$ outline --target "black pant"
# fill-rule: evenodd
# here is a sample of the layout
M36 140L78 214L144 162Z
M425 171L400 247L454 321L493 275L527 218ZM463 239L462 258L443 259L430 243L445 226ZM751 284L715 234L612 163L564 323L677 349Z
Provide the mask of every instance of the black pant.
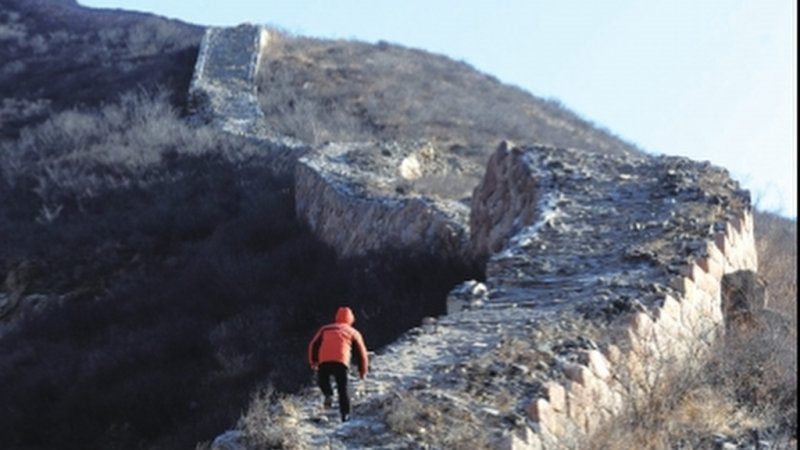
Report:
M333 396L330 380L331 375L335 377L337 390L340 413L343 419L350 411L350 405L347 388L348 380L348 368L345 364L337 362L324 362L319 365L318 374L318 384L320 388L325 396Z

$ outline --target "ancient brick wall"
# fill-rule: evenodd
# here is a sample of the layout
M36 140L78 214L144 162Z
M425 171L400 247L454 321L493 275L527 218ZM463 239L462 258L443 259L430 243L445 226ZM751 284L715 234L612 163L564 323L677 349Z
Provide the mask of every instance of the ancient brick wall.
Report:
M206 124L246 140L271 158L276 172L291 173L298 158L309 151L308 146L289 138L270 135L265 130L264 115L258 100L256 78L262 55L269 42L269 33L265 27L248 24L244 24L234 27L211 27L207 28L199 50L189 90L189 106L196 124Z
M540 378L544 390L530 402L527 412L536 425L526 432L508 437L510 448L574 447L576 441L645 396L663 370L702 362L704 352L723 331L722 276L742 270L757 271L757 264L752 215L747 192L741 191L724 170L702 163L676 158L594 156L567 150L538 147L523 148L504 143L490 162L484 182L477 188L473 202L492 202L472 210L473 229L484 234L472 236L473 242L497 248L487 266L489 295L484 307L508 307L575 312L577 316L595 322L605 331L596 348L583 348L561 354L557 370ZM510 212L526 221L498 220L491 211ZM497 174L514 173L520 180L512 183Z
M518 391L528 421L509 433L503 445L513 449L567 448L644 396L663 367L695 363L724 329L721 281L725 274L758 268L749 195L721 168L683 158L646 155L600 155L576 150L503 143L489 162L483 182L475 190L470 208L443 205L423 196L407 197L373 189L360 190L359 173L369 170L344 167L347 145L336 144L314 150L295 167L298 215L344 255L400 244L407 247L441 245L445 252L466 246L468 254L487 256L486 285L453 293L447 307L451 313L439 319L434 331L409 333L373 360L373 372L360 403L386 401L385 394L419 382L451 399L461 394L444 381L454 363L483 358L510 337L544 340L534 344L552 356L547 367L529 372L524 380L497 380ZM263 133L254 80L262 48L269 40L261 28L247 25L228 29L209 28L202 44L190 93L198 118L233 134L259 141L266 151L281 151L295 160L311 149ZM329 431L312 424L302 430L308 441L331 439ZM593 333L570 326L570 320L602 331ZM465 405L474 400L459 397Z

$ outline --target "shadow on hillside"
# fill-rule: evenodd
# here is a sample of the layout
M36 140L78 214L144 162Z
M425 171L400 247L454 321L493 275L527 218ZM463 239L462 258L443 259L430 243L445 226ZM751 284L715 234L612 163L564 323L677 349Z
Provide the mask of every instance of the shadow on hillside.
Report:
M305 356L306 343L318 325L330 321L337 305L352 305L370 349L380 347L419 322L422 316L444 313L446 294L457 282L480 275L461 261L444 261L436 255L411 255L393 251L342 261L295 220L291 180L273 177L258 158L236 163L217 155L182 156L146 172L149 184L113 188L65 207L52 224L36 223L36 198L28 198L24 181L0 194L11 201L0 223L3 235L13 237L3 256L5 268L13 271L12 261L26 261L36 269L29 271L30 293L69 293L69 300L31 318L0 341L0 398L6 407L0 413L0 435L20 448L133 448L142 443L160 448L188 448L200 439L209 439L234 423L255 387L269 383L284 391L293 391L310 381Z

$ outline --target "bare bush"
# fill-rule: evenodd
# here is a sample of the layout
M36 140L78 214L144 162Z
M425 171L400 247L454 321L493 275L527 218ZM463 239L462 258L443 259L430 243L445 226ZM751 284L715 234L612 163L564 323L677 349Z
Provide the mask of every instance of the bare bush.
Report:
M458 450L476 450L492 448L489 434L485 425L467 409L460 408L446 398L427 395L423 392L405 391L383 404L384 419L390 430L397 434L409 437L417 444L424 443L433 448L444 448Z
M229 142L208 128L194 128L188 125L168 102L166 93L151 94L140 92L121 95L119 102L107 105L99 110L70 110L53 115L41 125L23 130L19 139L0 142L0 170L6 183L14 185L27 179L35 180L35 191L45 209L54 210L66 202L81 202L108 188L151 182L144 174L150 169L166 161L174 155L197 155L215 152L234 158L241 157L248 147L234 153Z
M249 447L255 450L280 449L295 449L300 448L300 441L295 425L299 418L299 406L296 399L285 395L279 394L270 387L256 391L253 395L247 410L239 420L237 428L243 431Z
M770 213L758 212L755 218L755 225L756 243L759 261L759 274L767 283L769 297L767 307L779 311L795 321L796 329L797 304L797 222Z
M170 90L170 102L178 107L184 104L198 45L202 36L203 28L148 15L87 9L71 2L7 0L0 12L0 68L0 98L13 98L30 101L47 98L55 112L77 107L98 107L123 92L140 88L154 90L161 86ZM18 117L13 124L0 120L1 137L17 137L18 128L42 122L43 116Z

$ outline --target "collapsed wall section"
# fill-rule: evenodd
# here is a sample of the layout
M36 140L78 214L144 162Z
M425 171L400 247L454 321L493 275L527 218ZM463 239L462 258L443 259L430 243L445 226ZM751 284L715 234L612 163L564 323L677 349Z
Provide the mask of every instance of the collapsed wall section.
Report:
M462 257L467 248L468 230L467 226L468 208L462 203L403 192L407 181L417 177L427 170L427 161L434 159L431 148L425 145L411 145L363 143L346 144L331 144L301 158L295 170L295 201L297 214L318 237L335 248L342 256L361 255L374 251L398 250L421 252L434 252L442 256Z

